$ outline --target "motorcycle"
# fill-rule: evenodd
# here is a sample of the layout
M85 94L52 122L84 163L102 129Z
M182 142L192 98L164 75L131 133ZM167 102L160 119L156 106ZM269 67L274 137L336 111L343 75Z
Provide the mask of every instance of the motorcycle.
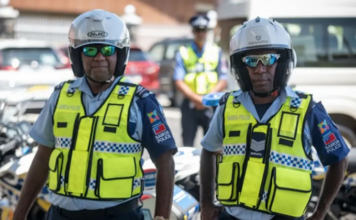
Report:
M37 150L36 146L32 151L18 158L15 157L0 168L0 187L3 194L6 198L2 203L2 210L6 212L7 216L4 215L1 219L11 220L11 216L16 207L20 194L21 188L22 186L30 165L31 164ZM186 191L176 185L174 187L172 211L170 219L175 220L195 220L199 219L199 213L200 209L198 201ZM142 204L142 210L145 216L145 220L152 220L155 208L156 195L155 191L156 173L156 169L152 168L148 169L144 168L145 189L141 198ZM43 188L36 200L29 214L29 220L40 220L45 219L45 215L50 206L49 199L49 192L46 186Z
M356 219L356 151L352 147L348 157L348 165L343 183L338 193L326 215L325 220L337 220L341 219L348 220L352 220ZM327 167L323 167L317 154L315 149L312 147L312 152L314 163L314 169L312 174L313 180L313 191L312 198L307 208L306 216L310 216L314 211L318 202L324 179L328 168Z
M178 152L174 155L175 169L175 184L186 191L191 195L197 200L199 201L199 173L200 163L201 149L198 149L190 147L179 147ZM155 166L151 160L152 159L147 159L144 164L144 169L153 169Z

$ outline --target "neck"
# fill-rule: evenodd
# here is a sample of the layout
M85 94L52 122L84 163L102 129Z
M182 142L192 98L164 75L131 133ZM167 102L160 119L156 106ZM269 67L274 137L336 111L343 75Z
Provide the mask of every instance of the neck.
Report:
M92 93L97 94L102 93L100 92L104 91L110 87L113 82L103 84L92 82L91 80L87 79L86 80L87 82L92 92Z
M276 96L272 96L262 97L256 96L251 90L250 93L249 93L255 105L256 104L265 104L274 102L274 100L278 97Z
M204 42L201 42L195 41L195 45L196 44L198 49L199 49L201 52L204 46Z

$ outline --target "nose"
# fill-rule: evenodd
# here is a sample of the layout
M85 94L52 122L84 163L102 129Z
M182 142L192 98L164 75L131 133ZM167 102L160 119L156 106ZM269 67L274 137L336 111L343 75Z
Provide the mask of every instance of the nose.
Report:
M105 60L105 58L100 51L99 51L95 57L94 56L94 60L99 61Z
M265 72L266 68L262 63L263 62L259 61L257 66L254 68L254 72L257 74L261 74Z

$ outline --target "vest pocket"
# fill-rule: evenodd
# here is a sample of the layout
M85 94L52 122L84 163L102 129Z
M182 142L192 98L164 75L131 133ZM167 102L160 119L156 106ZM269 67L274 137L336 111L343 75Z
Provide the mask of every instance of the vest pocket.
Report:
M218 169L217 182L217 194L218 200L223 201L237 201L238 199L237 187L239 178L240 176L240 167L239 163L227 162L229 163L219 163Z
M51 154L49 162L49 171L48 184L48 188L54 191L58 191L60 190L61 182L61 175L63 163L63 154L60 150L56 149L54 149Z
M309 172L290 169L291 168L274 167L272 171L272 175L269 190L268 201L266 204L268 210L273 213L283 215L295 217L301 217L304 213L311 197L312 192L312 188L311 175Z
M95 193L99 198L108 199L126 199L131 197L133 189L134 178L136 175L136 163L134 157L122 157L118 158L98 159L98 166L97 183Z

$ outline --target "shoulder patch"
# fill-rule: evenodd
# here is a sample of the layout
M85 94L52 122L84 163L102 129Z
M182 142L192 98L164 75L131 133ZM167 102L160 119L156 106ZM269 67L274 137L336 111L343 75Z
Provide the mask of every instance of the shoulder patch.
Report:
M226 92L220 99L219 101L219 105L222 105L226 103L230 94L232 94L230 92Z
M144 86L138 85L137 88L136 93L135 95L141 98L143 98L147 97L150 93L150 91L143 87Z

